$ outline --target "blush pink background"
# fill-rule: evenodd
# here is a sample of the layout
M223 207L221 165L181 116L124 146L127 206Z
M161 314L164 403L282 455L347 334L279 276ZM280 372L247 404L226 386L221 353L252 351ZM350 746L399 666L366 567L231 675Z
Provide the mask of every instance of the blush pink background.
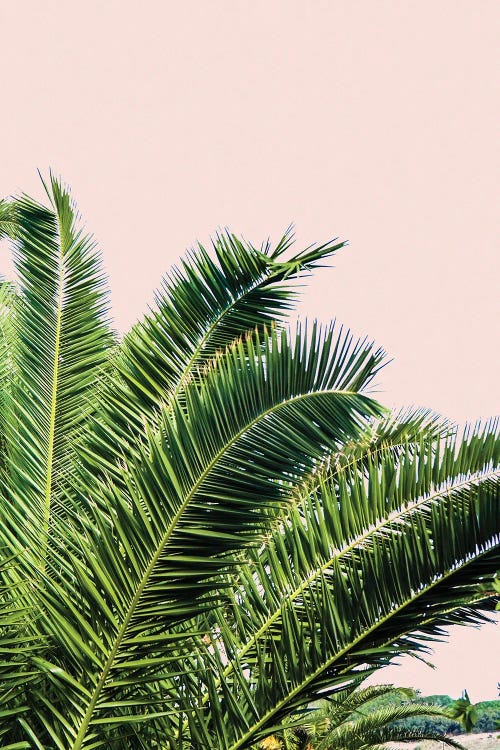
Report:
M53 0L0 2L2 106L0 196L20 190L41 196L35 169L51 167L68 181L90 228L100 241L110 278L115 321L122 332L144 311L162 274L187 246L224 225L258 243L270 234L275 240L292 220L301 245L339 235L350 240L350 247L337 256L335 269L319 272L305 296L300 315L337 318L383 345L395 360L379 377L380 397L387 403L427 405L459 421L500 412L498 339L499 269L496 180L498 173L498 41L500 6L497 0L281 0L142 1L92 0L64 3ZM436 648L436 672L408 660L376 678L419 686L426 693L448 692L455 696L466 686L474 700L496 697L500 668L498 629L454 631L449 646ZM2 270L12 273L6 253L2 253Z

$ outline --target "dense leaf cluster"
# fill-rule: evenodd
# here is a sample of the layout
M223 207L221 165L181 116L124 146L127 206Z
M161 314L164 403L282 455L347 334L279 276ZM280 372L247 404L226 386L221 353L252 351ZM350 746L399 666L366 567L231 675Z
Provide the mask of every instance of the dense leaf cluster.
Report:
M0 235L11 239L18 276L17 285L0 283L0 745L4 748L50 750L244 750L279 730L295 712L316 699L341 692L400 652L423 652L449 623L483 623L497 599L484 589L500 566L500 438L496 422L459 431L432 413L415 410L391 416L368 391L385 358L368 340L357 341L337 324L286 326L286 316L296 297L295 282L321 265L344 244L338 241L292 254L290 235L258 249L226 232L216 237L210 250L200 246L166 277L151 311L118 343L107 318L107 291L94 241L83 230L67 190L51 178L45 206L25 196L0 203Z
M431 740L463 750L459 742L436 729L433 722L446 721L446 708L418 697L418 693L410 688L396 688L390 684L341 690L319 707L303 710L290 718L289 728L262 741L259 746L259 750L343 750L378 750L387 743L413 743Z

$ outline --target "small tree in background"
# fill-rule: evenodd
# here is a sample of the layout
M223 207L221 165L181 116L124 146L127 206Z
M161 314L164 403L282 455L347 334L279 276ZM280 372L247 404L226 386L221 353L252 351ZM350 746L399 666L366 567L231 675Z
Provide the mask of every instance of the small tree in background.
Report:
M472 732L478 720L478 713L476 705L471 703L467 690L464 690L461 697L454 702L449 710L449 715L460 723L466 733Z
M303 712L302 717L292 717L292 726L281 734L268 737L257 746L259 750L360 750L377 749L387 743L405 743L429 740L439 741L455 748L463 748L458 742L433 729L422 729L405 725L406 721L419 717L448 718L445 708L418 700L418 692L409 688L399 688L392 685L377 685L340 692L325 703L323 707Z

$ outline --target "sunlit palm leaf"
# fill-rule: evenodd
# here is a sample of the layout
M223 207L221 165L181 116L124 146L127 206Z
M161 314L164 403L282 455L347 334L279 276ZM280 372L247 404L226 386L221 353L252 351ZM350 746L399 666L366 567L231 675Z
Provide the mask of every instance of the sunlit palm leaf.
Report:
M15 351L16 377L13 384L11 407L4 416L11 434L9 447L10 473L8 484L10 516L3 531L11 548L43 549L50 524L56 488L67 469L72 440L84 421L88 410L87 394L105 360L112 338L105 318L106 298L103 279L93 241L81 231L68 192L52 177L48 194L52 204L49 209L24 196L14 202L16 220L15 255L20 297L16 318L18 341Z
M216 747L218 728L231 715L231 730L235 735L231 748L240 748L269 723L275 724L297 707L314 699L321 691L334 690L365 664L380 666L402 651L424 649L428 643L408 634L420 629L436 636L436 628L459 618L452 611L461 604L462 621L469 605L479 598L474 584L479 576L492 575L497 567L500 520L500 440L494 428L472 433L460 444L455 437L444 441L420 440L395 458L392 450L375 451L366 468L349 463L317 478L317 486L292 513L292 518L261 556L254 555L251 566L241 571L244 582L235 590L233 610L217 619L217 636L230 663L209 659L211 673L220 671L221 683L210 678L205 686ZM221 715L214 719L217 685L227 685L239 707L237 718L227 696L217 699ZM197 731L204 716L194 707L193 731Z
M307 249L287 259L282 259L292 245L292 235L288 231L273 250L268 242L260 251L227 232L216 236L211 255L201 246L187 255L182 264L165 277L161 290L157 293L154 310L136 325L124 341L116 365L120 377L115 376L104 391L99 421L95 426L90 445L94 460L89 464L91 475L98 469L111 470L115 458L110 447L119 444L124 457L133 456L138 440L144 438L144 424L150 422L159 410L180 402L183 389L190 380L198 378L200 368L239 337L250 331L261 332L285 317L297 295L293 282L322 264L328 257L344 246L344 242L334 242Z

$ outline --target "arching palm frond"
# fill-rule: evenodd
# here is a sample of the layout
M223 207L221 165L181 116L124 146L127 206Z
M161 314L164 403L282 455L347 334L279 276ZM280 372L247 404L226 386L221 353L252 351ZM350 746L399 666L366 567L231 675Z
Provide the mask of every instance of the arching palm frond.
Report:
M414 729L406 729L400 722L416 717L431 716L449 719L447 712L441 707L421 701L415 702L416 694L412 689L396 688L392 685L377 685L340 691L321 707L304 711L290 718L290 728L285 728L280 735L274 735L277 750L378 750L388 743L403 743L432 740L463 750L462 745L454 739L435 732L424 732ZM267 738L257 745L260 750L264 750L269 743ZM372 701L385 697L384 706L376 705Z
M376 713L369 717L355 721L351 725L347 724L333 730L320 742L312 744L311 750L367 750L381 750L389 743L414 743L428 740L452 747L464 750L464 746L451 737L432 731L408 730L398 727L386 726L390 722L420 716L430 716L443 717L444 711L436 707L424 706L420 704L411 704L400 708Z
M214 240L211 255L200 245L166 276L161 289L156 295L154 308L125 338L116 362L116 373L103 394L99 420L87 445L90 452L86 452L89 469L86 481L99 470L111 471L115 460L111 446L119 445L124 459L134 454L138 441L144 438L145 425L153 420L158 411L180 403L185 385L198 377L203 367L240 337L254 331L259 335L282 320L291 307L297 295L293 282L312 271L346 243L336 241L309 248L285 260L294 238L288 230L273 250L269 241L259 250L228 232L218 234ZM117 468L114 475L117 481L121 472Z
M206 716L195 704L192 708L192 732L199 732L199 747L215 747L223 741L234 750L286 718L290 712L356 678L357 670L364 666L377 667L388 663L398 652L427 650L428 641L418 636L418 631L436 636L443 625L462 620L479 621L477 583L485 576L493 575L498 565L500 517L500 439L495 425L467 433L461 442L457 435L442 439L421 439L396 456L391 449L376 450L365 467L354 461L318 477L288 521L260 554L250 552L251 563L240 568L240 585L234 588L233 605L216 614L216 634L226 661L215 654L204 655L207 665L203 690L211 710ZM203 742L198 727L205 721ZM239 706L235 719L233 703ZM223 738L218 732L225 726Z

